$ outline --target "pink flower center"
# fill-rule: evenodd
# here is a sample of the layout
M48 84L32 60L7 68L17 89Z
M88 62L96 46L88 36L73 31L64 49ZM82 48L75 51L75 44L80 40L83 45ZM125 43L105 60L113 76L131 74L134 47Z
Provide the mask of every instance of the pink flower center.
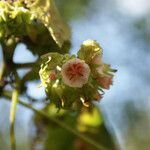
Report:
M83 68L84 70L83 65L82 63L77 63L75 64L70 64L68 68L67 67L67 72L66 73L70 80L74 79L75 81L78 77L83 76Z

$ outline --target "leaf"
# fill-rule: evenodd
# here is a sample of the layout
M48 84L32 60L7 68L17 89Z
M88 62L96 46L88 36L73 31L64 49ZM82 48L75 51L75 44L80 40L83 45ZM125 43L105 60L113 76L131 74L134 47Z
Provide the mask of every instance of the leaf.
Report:
M68 26L65 23L61 17L57 8L55 4L54 0L39 0L35 1L32 5L31 1L32 0L27 0L26 2L31 10L35 15L41 22L42 23L46 26L50 33L52 37L58 45L59 47L63 47L62 46L64 42L69 40L70 38L70 30ZM28 5L30 4L31 2L31 5Z
M74 136L68 132L67 133L64 129L60 128L53 127L53 129L51 126L47 132L47 136L46 140L44 144L44 150L74 150L73 146L74 147L73 143L74 145Z
M53 39L48 30L44 25L37 23L38 24L32 24L27 26L27 32L28 36L24 36L22 40L22 42L26 44L28 48L33 54L37 54L40 55L40 56L50 52L58 52L64 54L64 53L68 53L71 45L70 41L68 41L64 42L64 43L61 48L59 47Z
M104 149L109 150L116 150L111 136L105 126L103 122L102 116L100 112L98 107L94 106L91 110L85 110L85 109L80 112L76 113L68 111L62 112L60 111L65 111L61 109L58 113L56 106L55 108L54 105L48 105L41 111L45 111L49 116L53 117L57 117L57 119L59 119L67 125L78 130L80 132L86 136L89 137L104 147ZM36 148L39 143L42 144L43 149L46 150L82 150L80 149L87 150L96 150L98 149L79 138L75 136L71 133L67 131L53 123L45 119L47 118L42 118L42 116L36 115L34 118L35 124L37 128L37 137L35 137L33 144ZM85 131L81 130L81 128L87 129Z

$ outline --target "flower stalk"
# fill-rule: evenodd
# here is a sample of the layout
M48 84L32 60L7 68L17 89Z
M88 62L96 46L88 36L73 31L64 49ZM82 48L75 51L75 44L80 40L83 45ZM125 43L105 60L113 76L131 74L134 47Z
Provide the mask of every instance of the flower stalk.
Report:
M16 89L14 89L12 93L12 100L10 112L10 136L11 150L16 150L16 146L15 135L14 126L15 118L17 103L18 103L19 91Z

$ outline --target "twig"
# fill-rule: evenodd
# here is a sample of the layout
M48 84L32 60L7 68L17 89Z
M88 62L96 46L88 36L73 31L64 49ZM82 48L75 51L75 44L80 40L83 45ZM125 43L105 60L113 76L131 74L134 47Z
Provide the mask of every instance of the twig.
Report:
M0 70L0 81L1 83L5 70L5 63L3 61L2 66Z
M20 69L27 68L31 68L35 66L36 66L36 62L33 62L29 63L15 63L13 64L15 68Z

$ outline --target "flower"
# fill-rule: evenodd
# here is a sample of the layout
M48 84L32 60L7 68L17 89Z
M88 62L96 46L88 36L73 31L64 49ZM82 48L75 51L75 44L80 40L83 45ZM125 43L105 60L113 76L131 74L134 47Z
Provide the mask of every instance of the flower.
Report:
M105 75L107 76L99 77L98 76L97 80L100 86L105 89L109 89L110 87L111 84L112 86L112 80L113 76L111 75Z
M88 82L88 80L90 73L90 69L88 65L82 60L77 58L73 58L75 59L72 59L66 62L62 67L61 73L63 82L67 85L71 87L77 87L81 88L82 86Z
M103 74L104 64L103 66L102 58L101 54L99 54L95 56L92 61L92 64L97 65L99 65L96 67L96 71L100 74Z

